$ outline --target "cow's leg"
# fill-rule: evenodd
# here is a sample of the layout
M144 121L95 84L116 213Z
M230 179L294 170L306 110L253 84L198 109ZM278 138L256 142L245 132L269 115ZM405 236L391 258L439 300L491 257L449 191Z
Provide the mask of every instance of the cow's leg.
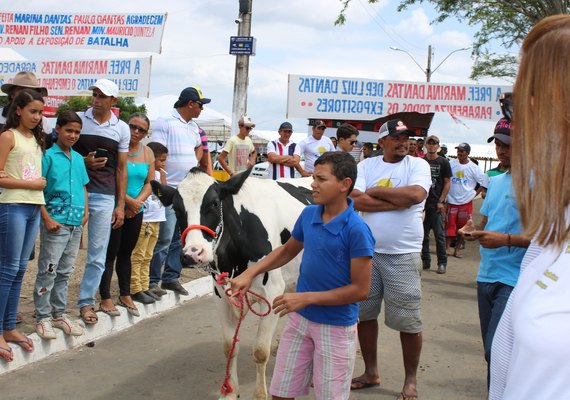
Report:
M256 385L253 399L257 400L266 400L268 395L266 380L266 366L270 355L272 339L278 322L278 316L272 312L260 320L256 337L253 347L253 358L257 368Z
M239 310L237 314L236 312L238 309L228 301L223 291L218 286L218 292L221 293L221 298L214 294L222 329L224 352L227 362L227 359L233 344L233 339L239 316ZM229 383L234 391L226 396L222 395L219 399L230 400L234 400L238 398L239 392L239 386L237 372L237 358L239 350L239 342L235 344L235 345L230 362L229 372L230 370ZM222 378L225 374L225 368L226 364L224 364L223 374L221 376Z
M260 318L257 334L253 346L253 357L257 367L256 386L253 399L257 400L266 400L268 396L266 380L266 367L270 354L272 341L279 318L272 310L267 316ZM262 290L255 293L263 293L265 298L269 301L270 308L273 303L273 299L278 295L282 294L285 288L285 284L280 274L273 273ZM267 308L266 304L262 302L260 307L262 312Z

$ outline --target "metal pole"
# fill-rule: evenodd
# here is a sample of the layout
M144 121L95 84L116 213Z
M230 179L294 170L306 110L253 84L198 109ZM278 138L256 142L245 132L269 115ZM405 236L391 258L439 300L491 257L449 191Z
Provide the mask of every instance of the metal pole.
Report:
M234 91L232 113L232 132L238 132L238 121L241 116L246 114L247 110L247 92L249 80L248 78L249 70L249 55L236 55L235 73L234 82ZM235 21L238 23L238 36L251 36L252 0L247 0L247 7L244 7L244 0L240 0L240 6L239 19Z
M430 83L432 71L431 70L432 49L431 45L428 45L427 65L426 72L425 70L426 78L426 82Z

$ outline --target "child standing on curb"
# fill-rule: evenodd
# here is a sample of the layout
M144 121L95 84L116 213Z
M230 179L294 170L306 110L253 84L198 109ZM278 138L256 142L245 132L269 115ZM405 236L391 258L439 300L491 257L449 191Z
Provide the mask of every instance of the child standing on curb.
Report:
M40 206L45 204L43 192L46 182L42 175L42 153L45 148L45 137L41 124L44 105L42 95L34 90L23 89L16 96L9 110L5 128L8 129L0 135L0 186L4 189L0 197L0 357L10 363L13 359L13 352L8 343L14 343L27 352L32 352L34 348L33 340L16 330L16 318L22 282L37 235L40 217Z
M133 299L137 300L140 296L139 292L151 297L156 300L160 300L161 296L168 293L157 285L149 290L149 280L150 264L155 246L157 242L161 222L166 220L164 207L158 198L152 193L144 203L144 208L143 221L137 242L131 257L132 266L131 279L131 292ZM157 142L151 142L146 145L153 151L155 159L155 180L159 181L161 184L166 185L166 173L165 168L168 155L168 149L163 145Z
M372 257L375 241L368 227L353 208L353 201L347 197L352 190L357 176L356 162L349 153L337 152L326 152L315 161L312 186L315 205L307 206L297 220L290 239L282 246L275 249L259 262L248 267L245 272L230 281L233 294L245 293L257 275L282 266L294 258L304 248L296 292L277 296L273 303L274 312L282 316L291 314L281 337L270 392L274 399L290 399L309 394L310 382L314 382L315 399L348 399L356 352L356 326L358 315L358 302L366 298L370 289Z
M83 227L88 220L87 193L85 186L89 181L83 157L71 148L79 138L82 125L82 119L73 111L65 111L59 115L56 123L57 141L45 154L42 161L42 171L47 183L44 192L46 204L41 210L42 219L40 229L40 249L34 293L34 300L36 312L36 333L44 339L56 339L56 334L53 328L58 328L68 335L78 336L83 334L83 326L72 320L65 314L67 302L68 279L74 268L74 264L78 253Z

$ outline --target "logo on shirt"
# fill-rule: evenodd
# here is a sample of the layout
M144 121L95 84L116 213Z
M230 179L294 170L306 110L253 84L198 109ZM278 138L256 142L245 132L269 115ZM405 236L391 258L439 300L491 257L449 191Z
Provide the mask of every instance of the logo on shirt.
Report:
M319 154L320 155L321 155L326 152L326 148L323 146L319 146L317 150Z
M463 179L465 176L465 174L463 170L458 170L455 174L456 177L460 179Z
M394 187L394 186L390 178L382 178L384 179L380 179L376 185L378 187Z

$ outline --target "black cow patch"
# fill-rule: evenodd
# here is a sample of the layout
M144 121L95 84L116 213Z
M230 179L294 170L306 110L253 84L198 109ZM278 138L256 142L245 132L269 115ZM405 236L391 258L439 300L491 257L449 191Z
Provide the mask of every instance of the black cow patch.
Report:
M280 234L281 244L285 244L288 241L291 236L291 232L287 229L286 228L282 230Z
M215 295L221 299L222 298L218 291L216 286L214 286L214 289Z
M312 192L309 188L295 186L291 184L286 182L276 181L277 184L293 197L305 205L309 205L315 203L312 196Z
M265 272L263 278L263 280L262 283L264 287L268 281L269 277L269 276L268 272Z

